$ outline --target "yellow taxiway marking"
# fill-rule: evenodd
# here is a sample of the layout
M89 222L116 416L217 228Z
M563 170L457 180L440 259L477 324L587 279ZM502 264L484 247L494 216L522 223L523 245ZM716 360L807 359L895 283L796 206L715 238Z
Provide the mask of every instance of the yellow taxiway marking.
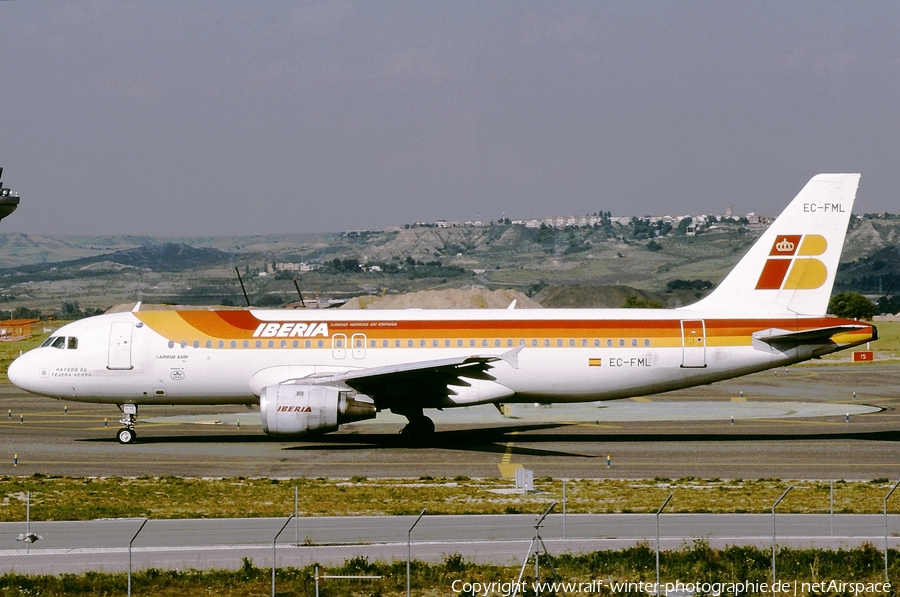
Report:
M747 401L746 398L742 397L732 397L731 400L731 402L745 402Z
M513 441L507 443L505 452L499 465L500 475L505 478L514 478L516 469L522 468L522 464L515 464L511 462L512 456L512 450L515 444ZM513 431L510 435L517 435L519 431Z
M634 397L630 400L637 402L650 402L652 401L648 398L644 397Z

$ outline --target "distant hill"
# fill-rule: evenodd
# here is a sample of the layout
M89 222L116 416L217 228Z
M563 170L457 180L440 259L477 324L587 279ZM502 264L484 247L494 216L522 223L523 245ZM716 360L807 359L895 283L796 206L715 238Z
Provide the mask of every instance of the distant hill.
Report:
M292 280L296 278L304 296L335 304L357 297L365 304L374 297L481 286L488 291L515 290L547 307L620 307L630 295L672 307L690 304L720 282L762 232L763 228L719 219L691 236L672 228L658 228L636 218L629 223L605 219L601 225L533 228L509 224L447 228L424 226L346 232L224 237L153 238L134 236L66 237L0 233L0 309L31 308L50 313L64 302L77 301L82 308L107 308L114 304L142 300L164 304L203 305L207 304L244 305L246 301L233 269L238 266L250 303L256 306L281 306L298 299ZM835 289L860 291L877 300L886 293L900 294L900 216L868 215L851 219ZM685 286L685 282L704 282L701 287Z
M14 268L0 268L0 271L9 270L26 273L34 273L63 268L84 269L94 265L118 264L124 266L154 271L183 271L189 269L223 263L232 259L232 255L217 249L192 247L181 243L148 244L147 245L94 256L57 262L49 262L22 266Z

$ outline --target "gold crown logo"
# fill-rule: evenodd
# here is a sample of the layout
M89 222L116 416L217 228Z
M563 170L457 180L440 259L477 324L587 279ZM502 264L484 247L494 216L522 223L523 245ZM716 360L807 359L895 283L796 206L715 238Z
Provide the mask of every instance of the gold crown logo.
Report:
M791 242L787 239L783 239L782 241L777 243L774 247L780 252L789 252L794 250L795 244Z

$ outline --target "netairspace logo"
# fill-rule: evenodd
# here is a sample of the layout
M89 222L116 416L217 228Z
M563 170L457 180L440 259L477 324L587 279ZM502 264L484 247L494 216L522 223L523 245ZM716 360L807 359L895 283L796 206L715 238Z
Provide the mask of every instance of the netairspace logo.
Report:
M892 583L868 582L849 582L841 580L827 580L816 582L788 581L777 581L773 584L756 581L728 582L685 582L679 581L657 585L652 582L611 581L603 580L561 582L480 582L456 580L451 585L452 593L482 597L509 597L531 591L535 594L556 594L577 593L594 594L605 588L613 593L645 593L649 595L670 594L740 595L750 593L769 593L794 596L812 593L842 593L856 596L871 593L891 592Z

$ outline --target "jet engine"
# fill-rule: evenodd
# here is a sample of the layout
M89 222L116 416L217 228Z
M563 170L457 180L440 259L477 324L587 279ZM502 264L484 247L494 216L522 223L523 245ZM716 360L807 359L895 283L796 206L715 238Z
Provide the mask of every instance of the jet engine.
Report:
M260 409L263 429L267 434L275 436L298 436L313 432L324 433L336 430L340 424L373 418L376 414L375 404L368 397L328 386L280 384L263 387L260 393Z

